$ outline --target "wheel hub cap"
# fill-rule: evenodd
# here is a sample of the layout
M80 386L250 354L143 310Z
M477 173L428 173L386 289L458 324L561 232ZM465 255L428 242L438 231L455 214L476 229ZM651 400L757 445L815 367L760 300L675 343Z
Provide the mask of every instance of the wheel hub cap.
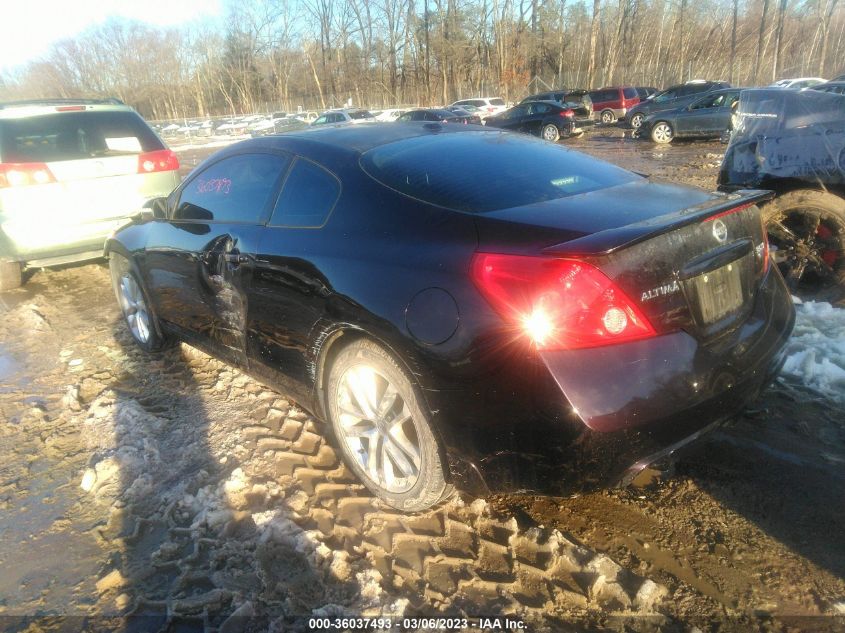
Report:
M402 493L411 489L418 479L421 463L421 453L416 426L408 407L395 387L385 377L370 366L362 364L347 369L339 381L336 396L341 438L366 474L372 481L391 493Z
M150 321L148 311L141 290L131 275L127 274L120 279L120 287L121 305L128 325L133 336L142 343L146 343L150 336Z

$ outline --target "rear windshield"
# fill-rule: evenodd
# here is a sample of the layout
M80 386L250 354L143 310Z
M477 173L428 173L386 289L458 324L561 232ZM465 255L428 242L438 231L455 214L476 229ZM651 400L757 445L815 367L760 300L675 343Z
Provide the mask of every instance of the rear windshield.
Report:
M352 111L348 113L351 119L359 119L372 118L373 116L369 111L363 110L356 111Z
M16 119L0 119L0 159L4 162L48 162L132 154L163 149L163 144L137 113L126 111L88 111L84 112L67 112Z
M527 136L486 132L463 132L417 137L383 145L367 152L362 156L361 165L372 178L401 193L434 205L465 212L480 213L521 206L568 197L633 181L640 177L622 169L577 152Z
M497 106L505 106L505 103L503 99L499 98L491 98L493 99L489 99L489 101L490 105Z

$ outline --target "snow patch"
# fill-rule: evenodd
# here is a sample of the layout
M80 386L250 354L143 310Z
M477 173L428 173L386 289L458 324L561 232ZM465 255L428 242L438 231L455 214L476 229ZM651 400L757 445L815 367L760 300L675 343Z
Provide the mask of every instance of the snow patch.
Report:
M782 373L786 376L798 379L807 386L838 402L845 402L845 309L834 307L826 302L796 302L796 313L797 317L794 331L787 345L787 357Z

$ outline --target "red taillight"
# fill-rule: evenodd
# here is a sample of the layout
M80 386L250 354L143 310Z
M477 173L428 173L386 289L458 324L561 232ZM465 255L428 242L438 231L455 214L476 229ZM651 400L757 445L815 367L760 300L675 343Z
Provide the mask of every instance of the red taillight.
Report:
M638 308L606 275L593 265L579 260L482 253L477 253L472 261L472 277L475 284L494 308L514 329L515 335L527 337L538 349L578 349L624 342L655 336L655 330Z
M166 149L156 151L139 154L138 171L140 174L178 170L180 166L177 155L172 150Z
M575 113L572 109L567 109L560 112L560 116L569 118L573 117Z
M56 181L49 167L44 163L0 163L0 188L54 183Z

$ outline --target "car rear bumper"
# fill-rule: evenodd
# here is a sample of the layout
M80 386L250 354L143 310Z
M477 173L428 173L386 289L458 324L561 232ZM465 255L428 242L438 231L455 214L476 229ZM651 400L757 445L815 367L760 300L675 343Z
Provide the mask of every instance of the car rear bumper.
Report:
M468 415L467 395L446 405L444 420L457 414L462 428L444 428L444 435L454 478L459 486L478 492L533 492L567 495L628 480L640 468L691 441L735 415L773 380L784 362L784 346L792 330L795 314L791 299L779 273L772 268L759 291L752 315L738 330L704 346L682 331L639 342L584 350L542 353L543 368L525 369L512 375L512 387L489 388L483 395L485 413Z
M12 231L3 230L7 228L0 224L0 259L19 262L31 266L39 267L92 259L92 252L102 255L104 242L111 233L129 220L126 216L113 219L75 225L53 227L47 226L40 230L27 230L15 225Z
M595 125L595 121L591 119L583 118L577 118L572 120L569 130L569 134L579 134L586 131L590 129Z

